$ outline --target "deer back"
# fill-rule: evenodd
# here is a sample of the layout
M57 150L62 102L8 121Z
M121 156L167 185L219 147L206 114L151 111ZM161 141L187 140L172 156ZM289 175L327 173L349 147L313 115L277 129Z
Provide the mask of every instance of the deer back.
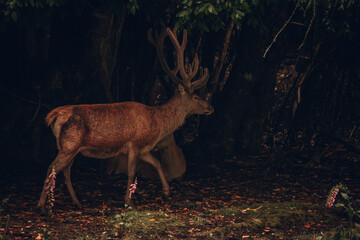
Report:
M60 143L64 141L69 141L68 137L75 134L81 137L81 147L84 148L90 147L94 148L103 146L112 147L120 147L125 143L129 142L141 149L149 145L155 145L161 133L161 122L154 108L135 102L122 102L124 103L84 105L73 105L60 107L55 109L48 114L47 122L52 128L55 136Z

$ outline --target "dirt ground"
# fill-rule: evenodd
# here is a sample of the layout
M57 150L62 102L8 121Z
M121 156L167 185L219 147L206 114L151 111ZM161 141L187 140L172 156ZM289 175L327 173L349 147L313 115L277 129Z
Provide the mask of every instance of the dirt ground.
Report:
M95 163L91 168L83 158L73 167L72 180L76 193L84 208L78 209L72 205L61 174L57 178L55 194L55 205L50 219L39 214L36 206L40 193L44 175L27 173L10 173L2 175L0 198L3 202L0 214L0 235L5 239L158 239L308 239L296 237L327 231L338 225L345 220L339 216L329 221L327 215L331 210L324 207L328 192L336 184L341 182L347 185L355 199L360 198L360 183L357 174L357 158L344 158L344 156L335 156L332 161L342 162L332 169L325 164L309 168L299 160L287 159L293 163L284 168L275 165L276 159L269 160L270 156L246 157L224 161L224 164L208 166L197 164L188 164L187 172L181 180L170 182L171 196L165 203L161 196L161 182L139 178L133 199L137 210L129 210L124 207L124 196L127 177L123 176L106 176L100 163ZM298 207L287 204L301 203L301 209L310 214L297 220L293 212L279 220L269 219L275 213L270 209L287 208L292 209ZM145 229L147 222L142 223L144 215L149 224L159 223L140 233L138 223ZM263 223L246 226L244 219L254 221L258 219ZM172 223L172 225L160 230L154 235L156 228ZM121 222L115 222L116 218L121 218ZM250 211L258 215L250 215ZM313 217L322 215L319 219Z

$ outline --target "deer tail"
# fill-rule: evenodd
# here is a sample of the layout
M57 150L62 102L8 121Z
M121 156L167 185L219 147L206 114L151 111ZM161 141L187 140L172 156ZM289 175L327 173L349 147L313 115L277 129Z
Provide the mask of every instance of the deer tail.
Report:
M72 110L71 106L63 106L55 109L48 113L45 120L46 120L47 125L53 127L57 119L61 116L62 120L61 122L66 122L68 118L72 115Z

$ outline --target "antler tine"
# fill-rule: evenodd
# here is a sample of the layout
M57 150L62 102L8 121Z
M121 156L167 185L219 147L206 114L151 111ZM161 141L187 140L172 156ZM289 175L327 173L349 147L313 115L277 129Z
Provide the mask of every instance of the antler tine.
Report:
M204 68L204 70L201 66L200 69L200 74L201 72L200 76L202 76L197 80L193 82L192 82L191 86L192 92L198 89L199 89L204 86L207 82L209 78L209 73L208 68Z
M191 92L191 84L190 80L191 80L185 70L184 63L184 51L186 47L187 41L187 32L185 28L183 31L183 40L181 46L177 38L177 30L175 27L172 32L171 29L167 27L167 32L175 48L176 52L178 70L179 70L182 80L182 85L186 88L188 92Z
M189 78L192 79L195 77L199 69L199 61L198 54L196 53L193 61L191 65L190 73L189 74Z
M152 29L151 27L148 31L148 41L155 46L156 45L155 40L152 35Z
M163 69L175 83L184 85L183 84L183 82L176 75L178 71L179 67L177 63L173 70L170 69L167 63L164 53L163 48L163 44L166 37L168 33L164 30L162 30L160 34L156 31L155 32L155 40L153 37L152 33L152 29L151 27L148 31L148 38L149 42L155 46L160 63Z
M177 30L175 27L172 31L170 28L166 28L166 32L164 29L159 35L157 31L155 33L155 39L152 34L152 29L148 29L148 38L149 42L155 46L158 56L160 62L164 70L175 83L180 84L184 86L187 92L191 93L205 85L209 77L209 73L207 68L204 69L200 66L200 78L193 82L191 81L197 74L199 70L199 61L198 54L196 54L192 63L190 69L187 74L184 64L184 51L186 47L187 43L187 32L185 28L183 31L183 37L181 45L180 44L177 37ZM163 48L164 40L168 34L174 46L176 53L176 63L175 67L172 71L168 65L164 53ZM177 75L178 72L180 72L181 80Z

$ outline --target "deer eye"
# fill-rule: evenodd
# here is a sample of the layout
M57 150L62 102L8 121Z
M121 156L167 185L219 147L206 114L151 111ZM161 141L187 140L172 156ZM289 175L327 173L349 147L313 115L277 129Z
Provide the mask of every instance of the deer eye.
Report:
M199 98L199 97L195 95L193 98L196 100L200 99Z

